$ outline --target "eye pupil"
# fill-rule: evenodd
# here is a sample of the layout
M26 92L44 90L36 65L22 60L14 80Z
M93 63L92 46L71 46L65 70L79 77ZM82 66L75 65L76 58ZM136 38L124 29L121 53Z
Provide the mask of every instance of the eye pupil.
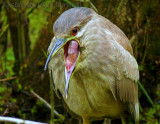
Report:
M75 35L77 34L78 30L77 26L76 28L75 26L72 30L72 34Z
M73 30L73 33L77 33L77 29L75 27Z

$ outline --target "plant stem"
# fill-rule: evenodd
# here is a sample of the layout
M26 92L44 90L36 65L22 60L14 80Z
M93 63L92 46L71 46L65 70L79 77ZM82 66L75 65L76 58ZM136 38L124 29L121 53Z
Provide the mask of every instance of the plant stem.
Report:
M23 51L23 47L22 34L21 20L21 7L19 7L21 6L17 7L17 11L18 23L17 27L18 31L18 43L20 51L19 50L20 63L21 65L24 61L24 58L23 53L24 55ZM20 2L20 0L17 0L17 2Z
M153 108L154 106L154 104L152 100L147 92L139 80L138 83L143 92L152 106Z
M36 93L33 91L30 92L35 96L41 101L50 109L51 109L51 105L45 100ZM64 116L59 114L56 110L53 110L54 114L58 117L63 121L64 121Z

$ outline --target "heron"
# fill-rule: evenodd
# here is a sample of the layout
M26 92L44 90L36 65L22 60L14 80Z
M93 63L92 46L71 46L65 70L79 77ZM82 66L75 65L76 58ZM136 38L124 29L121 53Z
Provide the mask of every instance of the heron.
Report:
M48 67L50 77L52 78L55 88L54 88L57 95L61 97L63 101L66 105L70 112L75 114L83 119L83 124L90 124L89 119L102 119L106 117L112 119L120 118L122 123L122 124L126 124L126 118L128 115L132 116L136 123L139 119L138 89L138 85L137 82L139 78L139 74L138 65L136 60L133 55L133 51L130 43L128 39L124 33L114 24L110 21L104 17L95 12L93 9L84 7L75 7L77 8L72 8L62 13L55 22L53 26L54 37L52 39L48 49L48 57L45 66L45 71Z

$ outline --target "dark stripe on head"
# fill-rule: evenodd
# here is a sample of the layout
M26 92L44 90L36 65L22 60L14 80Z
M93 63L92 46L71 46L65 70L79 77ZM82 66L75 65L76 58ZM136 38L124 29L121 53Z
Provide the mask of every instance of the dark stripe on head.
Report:
M93 13L95 12L91 9L84 7L75 7L77 8L72 8L68 10L61 14L59 18L58 18L54 24L53 28L55 36L62 36L69 35L70 31L71 33L72 28L74 28L76 26L80 26L82 25L89 20L92 15L92 13Z

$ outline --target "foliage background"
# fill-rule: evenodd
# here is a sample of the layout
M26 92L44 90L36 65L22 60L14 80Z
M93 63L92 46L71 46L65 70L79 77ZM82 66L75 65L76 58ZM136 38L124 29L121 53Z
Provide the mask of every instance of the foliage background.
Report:
M36 0L0 0L0 116L8 116L50 123L50 111L45 104L35 97L31 91L33 91L50 103L50 87L48 73L43 70L46 58L45 55L50 42L54 34L52 28L54 22L62 12L72 7L81 7L83 6L92 8L100 14L110 20L124 31L124 32L130 40L134 51L134 55L138 62L140 73L140 82L151 98L149 98L140 87L139 89L140 113L140 123L155 124L160 123L160 1L158 0L98 0L44 0L40 1ZM54 120L57 123L78 123L78 121L74 119L69 115L64 106L55 96L54 98L55 106L55 110L57 110L65 120L64 122L56 116ZM91 123L103 123L101 122L93 122ZM131 121L127 123L132 123Z

